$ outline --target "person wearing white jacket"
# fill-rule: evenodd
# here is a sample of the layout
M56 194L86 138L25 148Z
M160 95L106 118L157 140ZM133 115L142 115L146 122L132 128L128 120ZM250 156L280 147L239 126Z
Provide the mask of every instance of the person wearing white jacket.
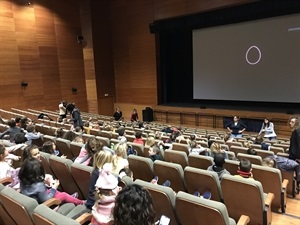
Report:
M269 140L273 140L277 138L277 136L274 130L274 124L267 118L265 118L260 131L259 134L260 135L262 135L264 132L264 136L262 137L269 139Z

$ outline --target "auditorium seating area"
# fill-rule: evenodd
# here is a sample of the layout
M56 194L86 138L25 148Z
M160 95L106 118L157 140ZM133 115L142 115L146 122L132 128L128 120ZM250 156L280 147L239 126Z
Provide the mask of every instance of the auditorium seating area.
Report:
M289 146L289 137L278 137L276 141L267 141L270 145L270 151L261 150L259 145L252 144L251 147L256 150L257 156L247 155L247 148L243 146L245 141L254 137L255 133L246 133L235 142L226 143L223 139L227 130L195 127L181 127L182 134L184 139L164 151L164 161L160 160L153 161L149 158L148 147L133 143L135 132L141 130L144 142L148 136L155 135L170 124L155 123L149 123L147 129L141 129L138 125L127 122L116 123L111 117L87 113L82 113L83 120L87 121L92 120L113 126L124 125L128 144L134 148L138 155L128 155L129 166L134 175L134 182L143 186L149 190L154 200L154 206L158 220L161 215L167 215L171 220L170 225L182 225L198 224L258 224L267 225L272 223L272 215L283 213L289 208L288 199L299 201L296 191L296 185L292 173L281 171L275 168L262 167L262 159L270 155L278 154L285 157ZM0 115L6 119L13 118L17 116L30 118L35 124L36 131L43 134L40 139L33 141L40 147L46 140L53 140L61 154L65 155L67 159L41 152L43 166L46 172L60 180L60 190L70 193L79 192L79 199L86 199L88 191L89 178L92 171L92 167L76 164L71 160L78 155L83 144L55 137L55 131L59 128L63 128L63 132L69 132L71 125L56 122L59 112L46 110L40 111L32 109L23 110L13 108L9 111L0 110ZM187 141L191 134L197 134L197 143L203 147L208 148L208 140L214 140L227 150L229 158L224 166L232 175L236 174L239 159L248 158L253 166L253 176L256 181L247 181L231 176L227 176L220 182L216 173L207 171L208 166L213 165L213 160L210 156L189 154L189 146ZM51 211L46 205L36 205L27 212L27 218L31 221L30 224L53 224L63 220L67 224L78 224L87 222L87 218L72 221L70 216ZM105 131L101 125L99 129L91 129L89 134L75 133L85 140L89 137L96 137L103 145L108 147L119 142L117 133L113 131ZM2 198L2 191L8 188L1 187L1 204L0 213L4 225L11 224L19 224L10 213L11 209L5 207ZM202 199L192 195L196 191L203 192L210 191L212 195L210 200ZM158 186L149 182L155 176L159 177ZM172 186L166 187L161 185L166 180L170 180ZM41 119L36 118L42 113L47 114L49 118ZM0 123L0 133L7 129L6 125ZM169 134L163 134L161 140L169 138Z

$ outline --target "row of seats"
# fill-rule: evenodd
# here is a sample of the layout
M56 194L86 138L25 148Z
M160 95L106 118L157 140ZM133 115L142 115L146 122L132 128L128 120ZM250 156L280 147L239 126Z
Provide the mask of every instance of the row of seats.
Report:
M92 215L88 213L84 213L85 211L85 206L81 205L75 207L75 205L70 203L66 203L60 206L58 210L55 211L48 207L62 204L59 200L55 199L51 199L42 204L38 204L36 200L30 197L24 195L12 189L13 188L6 187L0 184L0 224L7 225L46 225L61 224L76 225L83 224L91 220Z
M241 214L249 215L250 219L253 223L252 224L270 224L266 222L272 218L269 218L272 196L270 193L268 199L263 193L262 185L258 182L254 182L254 186L248 184L245 179L239 179L229 176L228 180L234 180L234 182L229 181L229 188L222 187L226 184L225 179L221 182L222 189L222 198L226 205L230 215L233 219L238 220ZM76 192L83 194L88 194L88 185L92 168L75 163L67 159L63 159L53 155L42 153L42 161L45 168L48 168L43 163L49 163L48 167L54 176L60 180L62 190L71 193ZM186 184L193 181L197 181L199 183L192 189L192 193L197 190L203 193L205 189L211 191L212 195L212 199L220 201L220 197L214 198L220 195L211 188L199 189L200 185L206 185L212 182L208 182L202 178L191 175L190 181L186 181ZM237 193L237 190L246 191L247 195L245 199L246 202L251 200L251 204L244 204L243 202L239 202L240 206L238 207L233 206L229 207L231 203L232 195L239 197L241 195ZM172 187L175 191L173 185L177 179L172 172L165 167L159 170L166 172L171 180ZM154 194L151 193L154 201L163 213L162 214L169 216L169 215L164 206L156 199ZM178 218L181 224L193 224L191 220L187 220L184 216L181 217L180 210L176 209L178 212ZM198 174L210 174L206 177L212 177L217 183L218 181L217 175L215 173L204 170ZM185 173L199 170L198 169L186 167ZM223 205L220 202L216 203L212 201L207 200L206 204L219 205ZM159 173L156 173L162 181L167 176ZM162 165L166 162L157 161L153 163ZM178 197L187 195L184 193L178 193ZM187 196L198 201L199 199L190 195ZM243 211L236 212L235 208L239 208ZM251 205L252 209L250 210L246 205ZM227 224L234 224L232 220L226 219L232 222ZM160 188L160 185L153 185ZM180 223L175 219L176 224ZM182 215L187 215L185 211ZM177 205L177 200L176 200L175 209ZM130 161L130 166L132 169L132 165ZM134 176L136 177L136 172L134 172ZM50 172L45 169L48 174ZM130 156L129 158L136 156ZM144 168L140 168L141 171ZM143 181L148 184L150 183ZM223 190L224 188L228 191Z
M190 155L191 163L183 169L180 164L167 162L158 160L154 162L150 159L138 156L130 155L128 158L130 168L133 172L135 179L139 179L149 181L155 176L159 176L159 184L162 184L166 180L170 180L172 189L177 192L180 191L186 191L192 194L196 191L203 192L209 190L212 194L212 200L222 201L222 192L217 174L211 171L207 171L208 164L205 165L205 160L211 158L209 157L194 155ZM288 179L282 179L281 171L275 168L264 167L257 165L253 165L253 175L256 180L262 183L264 190L275 194L275 197L273 207L273 211L278 212L279 209L285 213ZM236 175L239 163L238 161L226 160L225 167L232 175ZM200 164L200 169L198 162L202 159L204 159L202 164ZM292 174L285 172L289 175Z
M264 194L261 184L256 181L251 181L246 179L242 179L230 176L225 176L221 184L223 191L224 204L218 201L212 200L207 200L182 191L180 191L175 195L171 188L153 184L139 179L138 179L133 182L146 188L150 192L153 199L154 209L158 220L161 215L165 215L170 218L170 225L210 224L220 224L233 225L237 222L240 224L248 224L255 225L259 224L264 225L271 224L271 210L272 200L274 196L272 193Z
M164 150L164 158L167 162L176 163L181 165L183 169L188 165L193 167L202 169L206 169L213 164L213 159L210 157L192 154L188 156L185 152L188 148L182 144L174 143L171 150ZM82 144L71 142L67 140L59 138L57 139L51 136L43 135L43 141L50 139L55 141L58 150L63 154L67 156L67 158L72 159L78 155L82 146ZM293 179L293 173L283 172L281 173L284 178L289 180L288 188L287 190L289 195L295 196L295 189L296 185ZM145 156L146 160L151 161L148 156L149 148L143 146L135 143L128 142L128 145L131 145L137 152L139 156ZM252 164L262 165L261 164L262 161L261 156L254 156L241 153L237 153L237 159L248 158ZM110 146L111 143L117 144L120 141L116 139L110 139L97 136L96 138L103 143L104 146ZM261 150L264 155L266 153L265 157L272 154L272 152L268 151ZM231 174L235 174L238 168L235 168L234 172ZM238 150L243 147L233 147ZM183 152L182 149L186 149ZM229 163L225 165L230 165Z

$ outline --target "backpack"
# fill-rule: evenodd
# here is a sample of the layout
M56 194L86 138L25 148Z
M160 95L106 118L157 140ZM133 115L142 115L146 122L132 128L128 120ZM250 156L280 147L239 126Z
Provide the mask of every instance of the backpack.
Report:
M132 155L137 155L137 151L133 149L134 148L130 145L129 144L127 151L127 156Z

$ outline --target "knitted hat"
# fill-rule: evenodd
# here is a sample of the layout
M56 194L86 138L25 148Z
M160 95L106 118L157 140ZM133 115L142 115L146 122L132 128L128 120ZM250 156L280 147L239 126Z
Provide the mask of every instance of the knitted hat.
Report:
M110 163L106 163L103 165L103 169L99 172L99 176L95 185L95 187L101 189L105 189L112 190L116 188L118 184L118 179L111 173L112 169L112 164Z

